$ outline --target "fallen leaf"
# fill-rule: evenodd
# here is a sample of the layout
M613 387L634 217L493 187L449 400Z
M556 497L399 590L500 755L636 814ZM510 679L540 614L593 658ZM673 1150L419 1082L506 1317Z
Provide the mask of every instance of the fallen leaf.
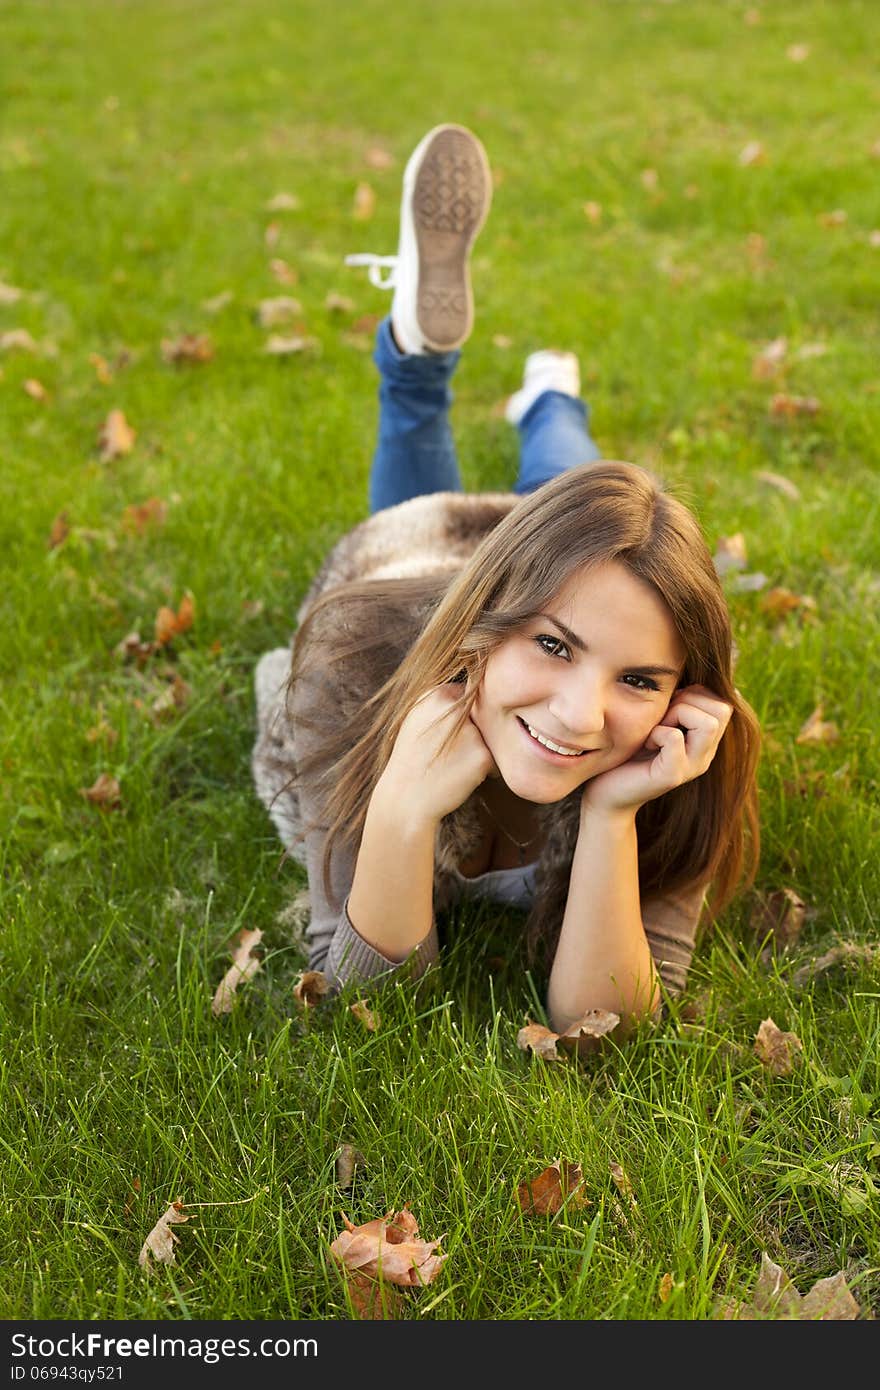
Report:
M207 314L216 315L233 302L235 296L232 290L226 289L215 295L201 301L201 307Z
M79 794L92 803L103 809L115 809L121 805L121 791L119 781L107 773L101 773L90 788L79 788Z
M354 311L355 307L354 301L348 297L333 291L327 294L324 302L324 306L327 311L333 313L350 313Z
M582 1189L584 1180L581 1164L557 1160L537 1175L518 1184L516 1195L521 1211L527 1215L551 1215L558 1213L567 1202L573 1207L583 1207L592 1204Z
M337 1182L340 1187L347 1188L352 1186L356 1170L366 1166L366 1161L363 1155L356 1147L349 1143L343 1143L340 1147L336 1161Z
M820 402L816 397L791 395L784 393L776 393L772 398L768 407L770 414L775 417L790 418L803 415L812 416L816 415L821 409Z
M38 343L26 329L16 328L0 333L0 350L5 351L18 350L38 354L40 350Z
M745 145L738 156L738 161L740 165L746 167L766 162L766 153L762 142L756 140L752 140Z
M329 989L329 982L324 972L308 970L300 973L298 979L293 988L293 996L306 1008L315 1007L321 998L327 994Z
M833 721L825 721L823 717L824 711L823 705L819 704L803 724L797 734L795 742L799 744L824 744L838 741L840 737L839 728Z
M240 609L243 618L249 621L251 621L261 616L265 609L265 602L261 599L243 600Z
M376 195L371 185L363 181L358 183L354 196L352 215L356 221L368 221L374 214L376 203Z
M556 1048L558 1034L539 1024L531 1023L520 1029L517 1035L517 1046L523 1050L531 1049L534 1054L546 1060L559 1060L559 1054Z
M128 423L122 409L114 409L109 412L99 433L100 459L104 463L132 451L137 433Z
M802 1043L795 1033L781 1031L770 1017L762 1021L754 1042L754 1052L765 1067L775 1076L787 1075L792 1071L798 1054L802 1051Z
M781 617L793 611L802 611L815 612L817 606L815 599L808 595L800 595L784 587L776 586L763 595L759 602L758 606L761 611L773 617Z
M183 1214L184 1204L179 1199L171 1204L146 1237L139 1254L138 1263L141 1267L152 1268L152 1262L171 1264L175 1261L174 1245L180 1241L171 1228L174 1224L180 1224L190 1221L191 1217Z
M755 356L752 363L752 376L757 379L767 379L778 375L784 366L788 348L788 340L784 337L779 337L767 343Z
M51 525L47 546L50 550L56 548L62 544L70 533L70 527L68 521L68 515L66 511L61 511L54 519Z
M141 534L151 525L160 525L164 523L167 517L168 507L165 501L157 497L150 497L141 503L128 505L124 508L121 521L123 530L133 533Z
M539 1024L530 1023L520 1029L517 1035L517 1045L523 1050L529 1050L545 1060L559 1060L557 1044L569 1050L585 1051L595 1044L600 1037L613 1030L620 1021L619 1015L605 1010L594 1009L587 1012L562 1033L556 1033Z
M87 742L92 743L99 741L104 741L111 747L118 741L119 735L116 729L109 724L104 716L102 709L99 705L99 716L98 723L88 729L85 735Z
M788 46L786 50L786 56L789 61L796 63L804 62L808 57L810 53L810 46L805 43L796 43Z
M295 211L301 206L300 199L295 195L288 192L279 192L266 202L265 209L272 212L277 211Z
M280 240L281 230L280 224L273 219L266 227L264 233L264 243L268 249L274 249Z
M380 1020L379 1015L371 1011L366 1000L362 999L354 1002L350 1006L350 1011L367 1030L373 1032L378 1027Z
M806 1295L800 1295L785 1270L770 1259L766 1252L762 1252L761 1265L749 1303L727 1298L716 1303L715 1316L730 1320L855 1320L861 1312L861 1307L852 1295L843 1272L815 1282Z
M618 1162L611 1161L609 1165L611 1177L622 1196L626 1198L633 1209L637 1208L638 1204L635 1197L631 1181L624 1169Z
M257 315L260 326L265 328L272 327L289 323L302 315L302 306L298 300L288 295L260 300L257 306Z
M731 571L744 569L747 562L746 545L744 534L740 532L729 536L719 538L713 558L713 563L717 574L722 577Z
M492 338L492 342L494 346L502 350L506 350L512 347L513 341L509 335L503 334L495 334Z
M209 335L186 333L174 339L165 338L161 339L161 354L164 361L174 364L189 363L203 363L211 360L214 356L214 348Z
M170 682L151 705L151 712L153 716L159 719L165 718L177 713L187 705L191 696L191 688L175 671Z
M756 479L778 490L792 500L799 500L801 495L799 488L789 479L783 475L767 470L758 470L755 475Z
M657 170L653 168L646 168L641 171L640 178L643 187L649 191L653 191L657 189L659 182L659 176Z
M289 286L296 284L299 278L298 272L290 266L284 259L275 257L269 261L269 268L271 273L279 283Z
M792 888L769 891L755 906L750 916L750 926L761 939L770 935L778 947L784 950L796 942L802 929L806 913L806 904Z
M822 955L803 966L793 973L791 982L794 988L800 988L820 974L840 963L861 962L871 963L880 957L880 948L872 946L848 942L843 942L831 948Z
M583 212L589 222L593 225L598 225L602 218L602 206L596 201L588 200L583 205Z
M876 248L880 247L880 229L873 229L868 236L868 243L872 248Z
M33 399L42 402L48 400L48 393L46 389L38 379L28 378L23 383L23 390Z
M211 1013L215 1017L231 1012L234 1004L234 995L239 985L248 981L262 968L262 960L253 954L254 947L261 941L263 934L260 929L243 929L238 934L238 945L234 951L232 964L226 972L216 990L211 1005Z
M848 213L843 209L838 208L833 210L822 212L817 215L817 220L822 226L833 227L840 226L846 223L848 219Z
M318 347L318 340L313 337L295 335L287 336L272 334L267 340L264 346L264 352L271 355L287 355L305 352Z
M158 609L155 620L155 641L160 646L166 645L179 635L189 630L193 625L195 613L194 598L189 594L184 594L176 613L171 607L164 605Z
M660 1302L664 1304L669 1300L673 1290L673 1277L671 1272L667 1272L660 1278L658 1289L658 1297Z
M404 1306L404 1297L398 1288L388 1284L386 1280L372 1278L360 1271L343 1271L343 1275L353 1311L359 1320L394 1320L400 1317Z
M24 296L24 291L19 288L0 282L0 305L10 305L17 302Z
M367 164L372 168L379 170L385 170L394 166L394 158L387 150L379 146L372 146L367 150L366 157Z
M444 1237L428 1242L418 1239L418 1225L406 1206L402 1211L356 1226L343 1214L346 1229L330 1245L331 1254L349 1270L356 1270L369 1277L379 1278L404 1287L420 1287L434 1281L448 1256L434 1253Z
M146 642L141 640L140 635L137 631L133 631L120 641L113 652L125 662L134 661L140 670L146 663L146 661L160 648L156 642Z

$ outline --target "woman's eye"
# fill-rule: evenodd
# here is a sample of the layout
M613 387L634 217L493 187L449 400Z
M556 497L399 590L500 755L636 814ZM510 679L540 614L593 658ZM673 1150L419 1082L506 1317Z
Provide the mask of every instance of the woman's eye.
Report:
M560 639L549 634L541 634L534 639L542 650L552 656L568 656L568 649L565 643Z
M659 687L653 679L633 673L631 673L623 677L625 682L632 683L632 688L643 690L657 691Z

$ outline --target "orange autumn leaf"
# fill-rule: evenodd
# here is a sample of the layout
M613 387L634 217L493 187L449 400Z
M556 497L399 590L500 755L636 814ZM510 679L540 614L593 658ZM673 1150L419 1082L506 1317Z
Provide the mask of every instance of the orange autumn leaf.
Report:
M119 782L109 774L105 772L100 774L91 787L79 789L79 794L87 800L102 809L114 809L119 807L121 803L121 791Z
M795 742L799 744L822 744L835 742L839 740L840 734L838 726L832 721L825 721L823 704L819 704L804 723L798 733Z
M329 981L322 971L308 971L301 972L293 989L293 995L306 1009L315 1007L321 998L329 992Z
M380 1021L379 1015L371 1010L368 1005L366 1000L362 999L354 1002L350 1006L350 1011L367 1030L372 1032L375 1031Z
M238 945L234 951L232 964L225 973L216 990L212 1000L211 1011L214 1017L231 1012L234 1004L234 995L239 986L252 978L263 967L260 958L252 954L264 935L260 929L243 929L238 934Z
M568 1202L574 1207L583 1207L592 1204L582 1189L584 1180L581 1164L557 1160L537 1175L518 1184L516 1192L518 1204L523 1213L529 1215L556 1215Z
M658 1297L660 1302L665 1304L669 1299L673 1290L673 1277L671 1272L667 1272L660 1278L658 1289Z
M418 1237L418 1223L405 1206L402 1211L356 1226L343 1214L346 1229L330 1244L330 1250L335 1259L349 1271L357 1271L371 1278L378 1278L403 1287L420 1287L434 1281L448 1256L434 1253L444 1237L426 1243Z
M770 1073L775 1076L787 1075L792 1071L798 1055L802 1050L802 1043L795 1033L781 1031L769 1016L761 1024L755 1038L754 1047L755 1054Z
M800 595L783 586L776 586L765 593L758 602L759 609L773 617L781 617L796 610L815 612L817 607L815 599L808 595Z
M189 1215L184 1215L184 1204L179 1199L169 1206L146 1237L139 1254L138 1263L141 1267L152 1268L152 1262L171 1264L175 1261L174 1245L180 1240L171 1228L174 1224L182 1224L192 1219Z
M520 1049L525 1050L531 1049L536 1055L546 1060L560 1060L556 1045L559 1035L542 1025L531 1023L521 1028L517 1035L517 1044Z
M66 511L62 511L54 519L51 525L47 546L50 550L56 548L62 544L69 534L70 528L68 521L68 515Z
M517 1046L523 1050L530 1050L544 1060L560 1060L556 1045L561 1045L567 1050L582 1051L594 1046L599 1038L613 1030L620 1021L619 1015L605 1010L587 1010L583 1016L561 1033L555 1032L539 1024L529 1023L519 1030L517 1037Z
M812 396L804 396L790 395L786 393L776 393L771 399L768 409L771 416L778 418L792 418L798 416L815 416L821 409L819 400Z
M126 532L141 534L151 525L160 525L164 523L167 517L168 508L167 503L160 498L153 496L140 503L127 505L122 514L122 527Z
M164 337L161 341L161 353L163 360L171 364L192 363L202 363L210 361L214 355L214 348L211 338L206 334L185 333L173 339Z
M136 432L128 423L122 409L114 409L109 412L99 433L100 458L103 463L131 452L136 438Z
M159 608L155 621L155 639L159 646L165 645L178 635L187 631L193 626L195 611L194 601L191 595L187 594L182 599L176 614L172 608L164 605Z

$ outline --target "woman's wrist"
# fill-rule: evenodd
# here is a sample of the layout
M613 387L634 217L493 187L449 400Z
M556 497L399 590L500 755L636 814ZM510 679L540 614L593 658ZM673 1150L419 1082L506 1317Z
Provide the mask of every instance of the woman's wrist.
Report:
M379 816L386 823L404 828L410 833L427 833L434 834L442 818L431 814L419 801L417 796L413 796L411 786L398 784L385 772L379 777L370 799L367 815Z

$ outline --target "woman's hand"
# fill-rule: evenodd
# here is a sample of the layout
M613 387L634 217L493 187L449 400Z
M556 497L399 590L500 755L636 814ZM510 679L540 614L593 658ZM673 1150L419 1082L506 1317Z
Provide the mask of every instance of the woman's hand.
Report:
M415 704L402 723L387 765L380 778L376 790L390 796L411 815L419 819L438 822L448 813L458 808L485 779L495 765L492 755L470 716L445 749L440 751L457 715L462 689L460 684L451 682L432 689Z
M642 804L702 775L712 762L733 712L733 707L702 685L692 685L676 691L663 718L652 730L641 749L629 761L586 782L582 800L584 807L602 810L637 810Z

